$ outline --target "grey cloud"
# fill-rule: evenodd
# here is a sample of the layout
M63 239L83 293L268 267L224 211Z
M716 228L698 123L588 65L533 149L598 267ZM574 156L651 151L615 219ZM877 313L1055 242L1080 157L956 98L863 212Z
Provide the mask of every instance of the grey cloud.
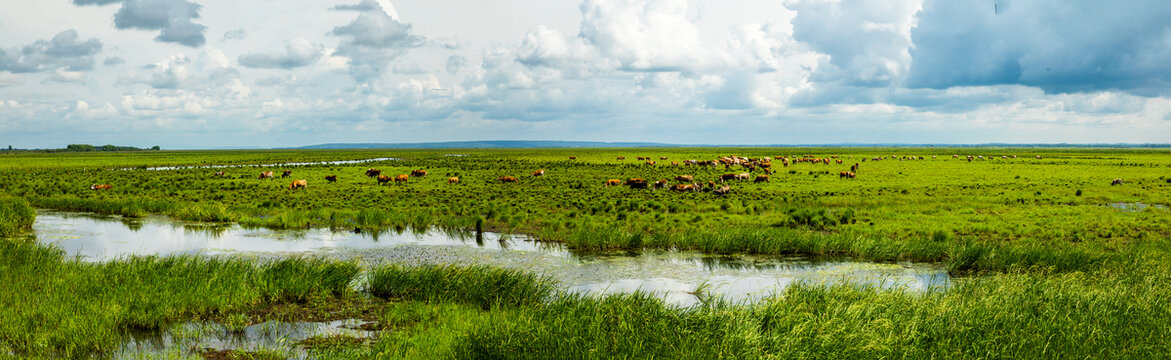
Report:
M224 33L222 40L242 40L247 38L247 33L244 29L240 28L241 29L232 30Z
M467 59L461 56L457 55L452 55L448 57L446 63L445 68L448 73L453 75L459 72L460 69L467 65L468 61Z
M116 65L124 64L125 62L124 58L118 57L108 57L103 61L103 65L109 66Z
M192 47L202 46L206 41L204 34L206 27L191 21L200 17L199 13L202 6L186 0L73 0L74 4L83 6L88 5L105 5L120 3L121 7L114 15L114 24L117 29L159 30L159 34L155 41L176 43Z
M422 46L425 42L423 37L413 34L411 25L402 23L392 17L374 1L366 0L359 4L335 7L335 9L360 11L360 15L347 25L334 28L329 34L343 38L337 49L336 54L351 59L351 75L359 82L366 83L373 79L378 78L387 67L390 61L404 54L410 49Z
M99 40L92 38L83 42L75 30L71 29L57 34L50 40L39 40L12 52L6 52L0 48L0 71L9 71L15 73L29 73L55 69L64 67L69 71L84 71L91 70L94 66L94 56L102 50L103 44Z
M289 69L307 66L312 64L322 57L324 50L322 46L312 44L302 39L286 42L284 53L278 54L247 54L239 57L239 63L243 66L253 68L272 68Z
M1167 93L1171 82L1171 41L1171 8L1160 0L1112 2L1052 0L1038 1L1018 1L1000 0L995 2L929 1L925 3L912 36L915 46L910 52L913 61L904 84L909 87L937 88L1005 84L1020 84L1039 87L1050 93L1078 92L1116 89L1147 96Z
M814 80L827 81L843 81L848 85L871 86L886 86L902 78L910 62L908 49L911 45L910 32L914 24L914 16L922 0L904 0L875 2L864 0L845 0L841 1L788 1L784 5L798 13L792 20L794 39L806 44L818 52L829 55L828 64L819 67Z

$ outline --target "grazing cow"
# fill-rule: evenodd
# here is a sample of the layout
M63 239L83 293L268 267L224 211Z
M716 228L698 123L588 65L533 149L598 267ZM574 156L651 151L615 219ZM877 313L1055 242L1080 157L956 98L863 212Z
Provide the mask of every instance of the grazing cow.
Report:
M653 188L656 189L666 188L668 185L668 181L664 179L665 180L661 180L657 181L653 184Z
M837 158L836 163L841 164L843 163L843 160L842 159L838 159Z
M646 161L645 164L648 165L654 165L657 163L654 161Z
M394 182L397 184L401 183L405 184L408 183L409 177L407 174L399 174L394 178Z
M713 181L711 181L709 180L706 185L706 188L710 189L714 189L716 187L716 183Z
M668 157L664 156L660 156L660 160L668 160Z
M410 175L410 176L417 177L424 177L428 174L427 170L424 170L420 169L418 170L413 170Z
M448 184L458 184L460 180L460 178L458 177L450 177L448 180Z
M855 178L855 174L853 172L843 171L839 173L839 178L847 178L851 179Z
M769 182L770 182L770 176L768 175L757 175L755 179L754 178L754 183Z
M335 175L329 175L325 177L325 180L331 183L336 183L337 180L337 176Z
M673 166L678 166L680 165L678 161L672 161L671 164Z
M1112 186L1117 185L1121 185L1123 184L1123 180L1121 179L1114 179L1111 184Z
M616 179L608 179L605 183L604 187L605 186L614 186L621 185L622 183L620 180Z
M282 174L282 178L287 178L291 176L292 171L290 170L284 170Z
M272 171L264 171L266 172L261 172L258 178L259 179L273 179L274 175Z
M542 176L545 174L545 170L544 169L540 169L533 172L532 172L531 176L534 177Z
M647 189L649 184L647 180L640 178L631 178L626 181L625 185L629 186L632 189Z
M746 173L743 173L736 175L736 180L749 180L751 176L750 173Z
M674 191L685 192L694 192L698 191L699 187L694 184L677 184L671 186L670 190Z
M93 184L95 185L91 185L90 189L93 190L97 191L102 190L108 190L112 189L112 185L106 184Z
M1042 156L1038 155L1034 157L1037 159L1042 159Z
M720 176L720 181L722 182L730 180L734 180L738 177L737 176L736 174L728 173Z
M307 187L307 181L303 179L299 180L295 180L289 185L289 189L306 189Z
M571 160L575 160L578 158L575 156L570 156L569 159Z
M375 177L381 175L381 170L371 168L366 171L366 176L371 177Z
M624 156L619 156L615 159L620 160L624 160L627 158Z
M384 175L378 175L377 178L378 184L381 185L385 183L389 183L390 182L392 178L388 176Z
M217 177L223 177L225 174L225 172L221 171L217 172L216 172L214 176Z
M730 186L726 185L725 185L718 188L712 190L712 193L716 195L726 195L730 193Z
M516 177L508 176L503 176L505 177L500 177L499 180L502 183L519 183L518 179Z
M675 179L676 181L685 182L693 182L695 178L691 175L679 175L681 176L676 176Z

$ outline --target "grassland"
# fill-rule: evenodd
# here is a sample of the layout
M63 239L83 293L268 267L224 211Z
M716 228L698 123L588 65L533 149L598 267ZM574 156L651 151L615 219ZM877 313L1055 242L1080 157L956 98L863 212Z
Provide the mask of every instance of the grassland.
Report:
M373 342L321 341L309 351L319 358L1049 358L1165 358L1171 356L1171 210L1171 152L1151 150L911 149L731 149L160 152L116 154L0 154L0 284L0 356L37 357L111 356L123 331L156 329L194 318L255 323L284 309L365 307L382 332ZM379 267L360 277L357 264L307 259L268 262L196 257L134 257L99 264L85 263L18 235L33 222L30 206L138 216L153 212L188 220L232 221L251 226L361 228L428 227L515 231L585 250L684 248L719 253L846 255L861 259L939 261L965 277L943 292L913 293L852 286L796 286L757 304L729 304L714 300L696 308L675 308L645 294L592 298L563 294L539 275L478 266ZM607 179L669 179L686 173L705 181L736 170L663 165L663 160L705 159L734 154L750 157L799 155L838 156L845 164L778 166L770 183L736 182L727 196L600 186ZM144 170L148 166L228 165L363 159L394 156L397 160L364 164L255 168ZM379 185L361 173L373 166L392 176L426 168L431 174L402 185ZM257 180L259 170L294 170L291 179ZM861 164L855 180L837 178L853 161ZM658 165L616 160L616 156L651 156ZM288 190L292 179L309 179L309 189ZM952 160L952 155L983 155L988 160ZM112 191L89 191L90 184L114 184ZM499 176L520 176L520 184L500 184ZM545 177L526 177L535 169L546 169ZM460 176L460 184L447 185L448 176ZM339 176L337 184L322 180L331 173ZM861 162L881 155L897 159ZM896 160L915 155L925 160Z

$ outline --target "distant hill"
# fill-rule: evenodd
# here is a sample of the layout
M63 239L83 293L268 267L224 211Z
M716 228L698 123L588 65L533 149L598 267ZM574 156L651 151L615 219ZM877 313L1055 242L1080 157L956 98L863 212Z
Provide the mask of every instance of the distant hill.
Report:
M335 143L314 145L294 148L293 149L421 149L466 148L594 148L645 147L674 147L679 145L649 142L605 142L583 141L540 141L505 140L501 141L463 141L441 142L399 143Z

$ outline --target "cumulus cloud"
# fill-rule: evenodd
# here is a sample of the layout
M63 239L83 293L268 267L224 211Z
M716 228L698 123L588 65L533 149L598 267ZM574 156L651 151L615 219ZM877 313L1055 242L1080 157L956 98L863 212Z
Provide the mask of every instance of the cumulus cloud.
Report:
M272 68L289 69L311 65L323 56L324 48L320 45L312 44L307 40L300 38L285 42L285 53L275 54L247 54L239 57L239 63L243 66L253 68Z
M1171 33L1171 7L1158 0L1111 2L1049 0L1037 1L1019 1L1001 0L993 2L947 1L928 0L924 6L912 35L914 47L910 52L913 59L905 84L910 87L943 88L958 86L1017 84L1040 87L1047 92L1075 92L1114 89L1145 95L1167 94L1171 78Z
M94 69L95 55L101 51L103 46L102 42L97 39L81 40L76 30L70 29L57 34L50 40L40 40L20 48L7 51L0 49L0 71L7 71L15 73L31 73L57 69L63 67L70 71L85 71Z
M877 2L862 0L790 0L784 4L798 13L792 20L794 39L804 43L817 52L828 55L825 59L828 63L818 67L817 78L821 81L842 81L849 85L876 86L888 86L902 78L910 65L911 32L916 23L915 14L920 10L923 0L894 0Z
M161 42L176 43L192 47L198 47L204 45L206 41L204 34L206 26L194 23L193 20L198 19L202 6L186 0L72 0L75 5L94 5L98 6L119 3L123 6L114 14L114 24L117 29L157 30L161 32L154 40Z
M124 75L120 82L124 84L145 84L156 89L202 89L223 85L240 76L239 71L230 66L230 62L223 52L216 49L206 49L195 56L190 56L183 54L174 55L162 61L148 65Z
M21 75L6 71L0 71L0 87L4 87L22 84L25 81Z
M109 66L125 64L125 60L123 58L115 56L116 57L110 57L106 58L103 62L103 65Z
M404 54L410 49L423 46L424 38L413 33L411 25L399 21L397 14L387 0L364 0L359 4L334 7L336 10L359 11L358 17L348 24L334 28L329 34L343 38L334 54L349 58L351 75L359 82L366 83L381 76L390 61Z
M687 17L688 5L687 0L585 0L580 7L583 16L580 36L607 55L620 62L622 67L633 70L648 71L680 71L709 63L709 49L702 44L697 26Z

